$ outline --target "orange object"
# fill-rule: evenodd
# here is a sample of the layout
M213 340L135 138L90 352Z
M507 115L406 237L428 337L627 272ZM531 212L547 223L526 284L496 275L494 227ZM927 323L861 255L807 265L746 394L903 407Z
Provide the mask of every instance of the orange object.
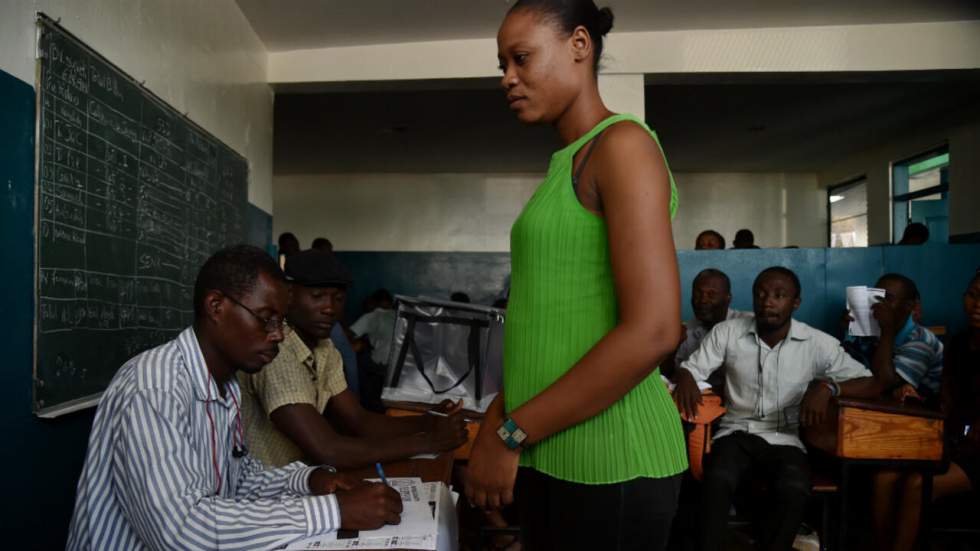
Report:
M692 476L697 480L701 480L703 476L704 455L710 453L712 436L711 431L711 424L727 411L722 405L721 397L712 393L702 394L702 403L698 408L696 419L683 419L693 424L694 428L687 436L689 463Z

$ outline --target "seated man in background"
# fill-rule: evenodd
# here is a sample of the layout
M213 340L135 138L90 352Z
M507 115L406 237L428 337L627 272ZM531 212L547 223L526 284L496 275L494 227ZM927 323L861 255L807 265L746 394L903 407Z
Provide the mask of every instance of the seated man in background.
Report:
M292 296L286 316L288 326L284 332L280 354L260 372L239 374L243 391L243 417L249 444L256 456L271 465L282 465L302 459L318 464L329 464L339 468L358 468L377 462L401 459L422 453L437 453L453 449L465 442L467 435L462 414L456 413L446 416L424 415L412 417L394 418L366 411L346 385L340 356L329 338L352 278L332 253L309 250L290 257L286 267L286 276L291 283Z
M739 229L736 233L733 243L733 249L756 249L760 248L754 243L754 235L752 231L748 229Z
M354 350L358 355L362 403L371 410L382 411L381 397L388 363L396 316L392 294L386 288L377 290L364 301L364 312L350 328L350 336Z
M920 296L916 284L906 276L891 273L881 276L874 287L886 290L884 300L872 306L873 315L880 326L880 337L847 337L845 346L850 353L870 368L881 384L884 391L901 400L911 399L934 403L938 403L943 362L943 344L930 330L916 323L914 313L920 301Z
M724 237L721 234L714 230L709 230L703 231L697 236L695 250L724 250L726 245Z
M722 418L710 453L707 457L702 489L699 545L702 550L719 551L725 538L725 529L733 494L741 481L751 473L764 473L769 491L768 513L759 548L784 551L791 548L802 519L810 490L809 467L804 447L798 435L800 424L811 426L823 423L831 396L873 396L879 393L878 384L867 369L850 357L833 337L791 318L801 302L799 278L784 267L771 267L761 272L753 284L754 318L744 318L718 323L708 334L699 347L679 368L674 397L682 414L693 416L701 399L697 383L706 381L714 370L726 367L725 402L728 411Z
M924 224L916 222L907 225L900 240L899 245L921 245L928 242L930 235L928 227Z
M324 237L317 237L312 241L311 248L315 250L326 252L333 252L333 246L332 242L328 239Z
M744 312L730 308L732 298L730 280L724 272L713 268L709 268L700 272L695 278L692 284L691 302L694 318L684 323L684 339L675 352L671 362L669 357L663 364L662 372L671 379L675 368L690 357L700 344L705 335L717 324L723 321L753 316L751 312ZM724 371L719 368L712 376L710 382L714 388L721 388L724 378Z
M283 337L283 319L290 294L275 260L258 248L241 245L221 250L207 260L197 276L194 291L194 323L171 341L136 356L119 369L99 402L78 487L67 549L208 549L277 548L304 537L340 529L372 529L399 521L400 494L383 484L360 483L326 469L294 463L269 471L244 445L238 407L240 394L235 372L258 373L276 354Z
M938 471L933 478L932 500L980 489L980 371L980 271L970 281L963 297L963 306L968 329L953 338L944 358L945 366L942 373L941 403L946 419L944 425L945 437L944 454L945 472ZM915 549L922 512L922 478L920 474L906 471L884 470L874 476L873 520L876 546L881 550L905 551ZM971 510L977 511L975 502Z
M285 259L301 251L301 247L298 238L291 232L283 232L278 238L278 263L281 269L285 266Z

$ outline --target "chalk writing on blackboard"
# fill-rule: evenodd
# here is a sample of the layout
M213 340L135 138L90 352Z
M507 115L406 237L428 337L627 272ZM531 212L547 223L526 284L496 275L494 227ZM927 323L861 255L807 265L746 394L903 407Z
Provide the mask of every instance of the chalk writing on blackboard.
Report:
M97 394L104 389L118 367L136 353L164 342L192 323L192 281L204 260L220 246L244 241L248 165L244 159L143 88L131 78L46 18L40 19L38 220L37 325L35 407L38 411Z

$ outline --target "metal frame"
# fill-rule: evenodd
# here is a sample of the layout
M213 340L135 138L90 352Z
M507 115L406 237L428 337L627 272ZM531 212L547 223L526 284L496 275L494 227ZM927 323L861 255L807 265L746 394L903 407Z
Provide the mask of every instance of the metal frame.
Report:
M831 249L832 226L833 222L830 198L836 191L841 191L855 187L863 182L867 186L867 174L862 174L834 185L827 188L826 202L827 216L827 230L826 234L827 242L827 247ZM864 215L867 216L867 210Z

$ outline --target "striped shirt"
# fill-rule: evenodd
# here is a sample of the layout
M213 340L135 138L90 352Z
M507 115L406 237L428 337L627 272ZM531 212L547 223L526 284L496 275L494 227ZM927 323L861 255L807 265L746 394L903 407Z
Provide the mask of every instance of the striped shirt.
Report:
M943 364L943 344L935 334L917 323L909 315L905 324L895 337L892 360L896 374L903 380L914 387L925 399L938 399L941 383ZM879 342L879 337L860 337L848 336L846 340L848 352L869 367L872 366L874 354Z
M100 402L90 437L86 460L78 485L67 549L266 549L280 547L299 539L339 528L340 514L336 496L309 496L308 479L314 468L297 462L280 469L266 470L262 463L249 455L236 459L232 453L237 431L236 403L242 400L234 377L227 385L224 399L209 374L193 328L188 328L172 341L134 357L117 372ZM212 458L214 439L221 479L220 490ZM214 430L207 415L207 405L214 420Z

